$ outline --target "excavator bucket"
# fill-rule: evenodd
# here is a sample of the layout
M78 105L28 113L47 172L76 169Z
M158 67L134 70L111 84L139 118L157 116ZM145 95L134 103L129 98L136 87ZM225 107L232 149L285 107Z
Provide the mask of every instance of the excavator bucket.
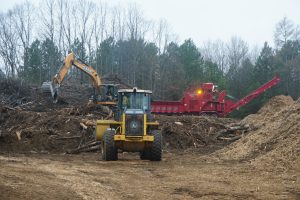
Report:
M42 92L45 94L51 94L51 97L53 95L53 91L52 82L43 82L42 86L41 89L42 87Z
M42 86L41 89L42 87L42 92L47 95L52 97L53 98L53 102L55 103L59 102L58 101L57 91L53 88L52 82L43 82Z

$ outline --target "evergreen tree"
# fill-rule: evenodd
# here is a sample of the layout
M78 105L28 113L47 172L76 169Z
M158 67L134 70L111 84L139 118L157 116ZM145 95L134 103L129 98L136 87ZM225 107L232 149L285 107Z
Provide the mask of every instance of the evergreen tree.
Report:
M203 63L203 59L198 49L194 43L191 39L187 39L179 48L179 54L180 60L184 67L186 83L189 85L202 79L203 77L203 68L201 67Z
M41 78L42 81L47 80L52 80L52 78L58 71L62 65L62 60L61 55L59 51L57 46L51 40L47 38L46 40L42 42L41 46L42 64L43 71L45 71L48 73L44 73Z
M262 84L269 80L270 78L274 76L274 54L272 48L269 46L267 42L265 42L263 47L254 67L255 81L256 81L260 84Z
M24 78L27 81L31 83L38 84L40 84L42 81L42 77L45 72L45 71L42 66L42 59L41 48L41 44L39 40L35 40L30 46L26 52L24 56L24 65L21 69L20 72L20 77Z

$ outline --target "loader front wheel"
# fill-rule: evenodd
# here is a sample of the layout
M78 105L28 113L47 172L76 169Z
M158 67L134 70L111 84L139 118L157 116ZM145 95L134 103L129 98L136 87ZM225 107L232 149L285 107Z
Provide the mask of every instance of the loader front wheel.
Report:
M144 151L140 152L140 159L143 160L150 160L151 158L151 154L150 149L145 149Z
M152 144L152 146L150 150L151 153L149 154L151 155L150 160L153 161L161 161L162 155L162 136L160 132L161 131L155 130L153 131L152 132L153 137L154 135L154 140Z
M115 148L114 139L115 131L111 130L107 130L104 134L103 136L101 152L102 152L102 159L106 161L113 161L118 160L118 155L117 148Z

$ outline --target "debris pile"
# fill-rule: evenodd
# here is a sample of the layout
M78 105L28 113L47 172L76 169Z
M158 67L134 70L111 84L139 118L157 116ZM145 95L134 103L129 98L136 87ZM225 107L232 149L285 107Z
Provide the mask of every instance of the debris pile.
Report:
M96 106L87 103L92 89L89 84L83 84L73 78L65 81L61 88L61 94L66 102L65 104L53 104L51 97L45 97L39 88L29 87L19 81L13 81L7 80L4 87L0 88L0 97L5 100L0 102L0 151L32 151L39 152L43 151L50 152L64 152L77 153L82 151L99 149L99 143L95 142L93 133L96 119L107 119L111 117L110 110L103 106ZM222 118L214 118L194 116L157 116L156 118L162 126L164 141L164 148L171 149L194 149L198 147L213 144L220 144L221 146L228 143L227 138L236 136L235 132L230 131L226 125L236 122L235 120ZM104 79L106 83L119 83L121 88L128 87L117 76L109 76ZM226 131L221 134L218 132L225 129ZM12 96L17 94L18 96Z
M14 107L17 106L21 105L31 100L31 88L26 84L16 79L6 79L4 78L0 80L0 103L5 105Z
M9 79L1 80L0 95L0 152L23 152L27 151L42 152L56 152L77 151L87 145L94 141L93 126L86 126L82 121L101 119L105 119L110 115L109 111L106 107L88 104L87 90L88 86L78 83L70 83L62 86L68 100L68 104L53 104L51 99L44 96L41 92L40 88L29 87L25 84L20 85L20 80L16 81Z
M300 100L294 102L290 97L278 96L269 101L257 114L250 115L241 121L232 119L201 116L154 116L154 119L160 122L164 140L164 149L195 150L209 146L218 149L232 143L232 144L219 151L216 155L224 159L249 160L253 163L262 165L266 164L279 163L283 166L295 166L299 163L300 145L299 141L300 125ZM94 138L95 119L107 119L111 117L110 110L103 106L88 105L89 86L75 82L70 82L61 87L69 104L54 104L43 96L38 88L29 87L17 81L6 81L0 88L0 152L7 152L15 151L20 152L28 151L41 152L64 152L77 153L82 151L99 150L101 145Z
M92 126L86 126L81 121L84 119L104 118L97 115L97 117L92 112L88 114L79 108L64 108L59 110L40 112L22 110L10 109L4 106L0 106L0 122L1 128L0 141L1 151L32 151L41 152L45 151L50 152L64 152L72 149L76 149L89 142L94 141L93 130Z
M166 148L173 148L180 149L195 148L206 145L215 144L215 145L219 144L224 145L224 140L218 139L218 135L220 130L228 129L227 125L238 122L237 120L226 118L220 118L204 116L156 116L155 119L159 121L161 125L164 141Z
M251 130L246 136L216 153L216 155L223 159L245 160L249 161L254 165L264 167L270 166L282 169L300 167L300 99L294 102L292 98L288 96L276 96L269 101L266 105L261 108L257 114L250 115L241 121L241 124L247 124L250 126Z

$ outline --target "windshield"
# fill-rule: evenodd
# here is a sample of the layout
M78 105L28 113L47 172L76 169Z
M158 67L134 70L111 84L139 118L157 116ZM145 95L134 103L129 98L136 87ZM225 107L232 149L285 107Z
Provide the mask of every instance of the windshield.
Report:
M121 96L121 105L123 109L136 109L149 110L150 106L150 98L149 94L143 93L122 93Z

